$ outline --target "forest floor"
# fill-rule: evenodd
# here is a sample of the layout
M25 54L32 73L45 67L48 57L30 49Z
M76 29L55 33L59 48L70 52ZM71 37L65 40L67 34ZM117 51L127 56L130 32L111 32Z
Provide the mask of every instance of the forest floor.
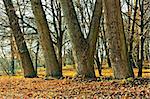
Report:
M138 78L132 79L132 78L120 80L115 80L111 79L112 71L110 68L103 68L103 77L98 78L97 81L86 81L78 80L76 81L70 77L75 74L75 70L72 68L64 67L63 72L64 76L66 76L64 79L60 80L45 80L44 77L44 69L42 68L39 69L39 78L23 78L23 76L15 75L17 76L0 76L0 99L53 99L103 99L150 99L150 69L143 69L143 78ZM136 76L137 74L137 69L134 69L134 72ZM98 73L96 70L96 74L98 77Z

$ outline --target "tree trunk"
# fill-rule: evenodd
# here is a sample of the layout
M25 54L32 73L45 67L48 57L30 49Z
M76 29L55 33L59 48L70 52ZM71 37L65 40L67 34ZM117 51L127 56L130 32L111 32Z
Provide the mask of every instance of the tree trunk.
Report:
M60 68L59 68L61 72L62 70L62 49L63 43L62 45L63 41L63 37L64 31L62 29L62 16L60 4L57 0L51 0L51 8L52 12L53 20L54 29L56 33L56 37L57 41L56 40L57 53L57 57ZM56 9L58 10L55 10Z
M58 61L60 67L59 70L60 68L59 72L60 70L62 75L62 38L60 38L57 43L58 43L57 46L58 50L57 48L58 52L58 59L57 57Z
M103 37L104 49L105 47L106 55L107 59L108 67L111 67L110 55L109 54L109 49L107 45L106 38L106 34L104 24L104 19L103 17L102 24Z
M90 28L90 32L86 40L86 37L85 39L83 33L81 32L81 28L78 21L75 10L73 4L72 0L61 0L60 3L61 3L65 18L65 19L67 26L68 32L70 36L73 48L73 53L75 61L75 62L77 65L77 71L78 75L84 76L86 78L93 78L95 77L94 66L94 55L96 47L96 43L98 35L99 30L100 18L102 10L102 0L97 0L95 4L96 4L95 7L92 19Z
M130 77L134 77L134 75L133 70L131 66L129 66L129 62L127 48L125 35L123 27L123 20L121 14L120 0L104 0L105 6L105 12L107 28L110 34L109 35L109 40L110 50L111 56L110 56L112 64L113 71L114 73L114 77L118 79L126 78Z
M101 65L100 60L98 54L98 50L96 53L96 58L95 59L98 70L99 74L99 76L102 76L102 63Z
M150 52L149 51L150 46L149 45L149 41L148 39L145 45L145 60L148 61L149 61L150 57L149 56Z
M23 33L21 31L19 24L17 14L16 16L12 1L10 0L3 0L6 10L9 20L10 26L13 32L13 34L15 38L16 44L18 48L19 52L18 50L21 59L22 65L24 72L24 77L31 77L29 78L33 77L36 77L36 74L34 70L33 64L31 60L31 58L29 54L29 52L26 45Z
M138 77L142 77L142 70L144 59L144 46L145 38L143 37L141 37L141 45L140 49L141 47L140 54L141 58L139 60L139 64L138 69L139 69L138 73Z
M102 76L102 70L103 56L103 50L102 52L103 49L98 48L100 47L100 38L98 38L97 45L96 53L95 58L96 64L98 68L99 76ZM99 49L100 49L101 58L101 62L98 54L99 53Z
M145 41L144 28L144 20L143 22L144 18L144 0L140 0L139 2L141 15L140 17L141 19L140 18L141 22L140 20L140 27L141 37L141 41L140 45L141 43L140 48L140 60L139 63L140 61L139 65L138 69L139 67L138 76L138 77L142 77L142 70L144 59L144 45Z
M138 6L137 8L138 2L138 0L136 0L135 3L134 12L133 19L132 28L130 40L129 43L130 41L129 48L129 60L130 66L135 67L136 67L135 64L134 60L133 59L133 45L134 41L133 43L135 31L135 25L137 13Z
M38 30L40 37L40 43L41 43L44 54L46 65L46 76L47 78L50 77L60 78L62 75L62 71L59 70L61 70L56 55L53 44L51 36L49 30L50 32L46 18L46 16L43 9L42 5L41 0L31 0L32 7L36 22Z
M15 47L14 49L15 45L14 43L15 43L13 39L13 34L11 34L11 40L10 38L11 44L11 69L10 67L11 71L10 71L12 76L13 75L15 74L14 70L15 68L15 63L14 62L15 58L14 60L15 54Z
M140 59L139 60L140 53L139 49L140 50L139 46L139 42L137 42L136 49L136 64L138 68L139 66L139 61Z
M37 41L37 47L35 55L35 71L37 75L38 62L39 49L39 41Z
M140 55L141 53L141 58L139 62L139 66L138 69L139 69L138 73L138 77L142 77L142 70L144 59L144 42L145 40L142 36L141 39L141 51Z

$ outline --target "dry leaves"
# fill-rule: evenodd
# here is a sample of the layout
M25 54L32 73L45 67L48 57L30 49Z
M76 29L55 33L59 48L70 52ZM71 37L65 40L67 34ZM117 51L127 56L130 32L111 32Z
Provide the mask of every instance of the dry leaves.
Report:
M131 98L150 98L150 79L146 79L138 78L140 79L135 79L131 81L126 80L124 83L124 81L114 80L97 81L87 82L76 82L69 79L57 80L45 80L42 78L27 79L23 78L7 77L0 77L0 99L16 99L20 98L27 99L31 98L50 99L55 97L60 98L79 98L93 98L95 99L100 98L104 99L109 98L124 98L122 99Z

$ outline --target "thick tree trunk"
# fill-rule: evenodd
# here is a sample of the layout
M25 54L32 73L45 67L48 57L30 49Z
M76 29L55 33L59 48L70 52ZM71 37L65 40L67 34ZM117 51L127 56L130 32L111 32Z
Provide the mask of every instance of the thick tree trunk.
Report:
M11 0L3 0L6 10L9 20L11 28L13 32L13 34L15 38L16 44L18 48L19 52L18 50L21 59L22 65L24 72L24 76L27 77L36 77L36 74L34 70L33 64L31 60L31 58L29 54L29 51L28 50L25 42L23 33L21 31L19 24L17 15L15 14L15 10L13 6L13 4Z
M46 76L47 78L50 77L60 78L62 75L62 71L59 70L61 70L56 55L53 44L51 36L49 30L50 32L46 18L46 16L42 7L42 5L41 0L31 0L32 7L36 22L38 30L40 37L40 43L41 43L44 54L46 65Z
M60 38L57 43L59 44L57 46L58 50L57 48L58 52L58 59L57 57L58 61L60 67L58 68L61 70L59 70L61 73L62 75L62 38Z
M99 30L100 18L102 10L102 0L97 0L96 3L95 8L92 19L91 23L90 32L87 39L85 39L83 33L81 32L81 28L78 21L75 10L73 4L72 0L61 0L60 3L61 3L65 18L67 26L68 31L70 36L73 48L73 53L75 61L75 62L77 65L77 71L78 75L85 76L83 77L89 78L93 78L95 77L94 66L94 55L96 47L96 43L98 35Z
M134 77L134 75L133 70L131 66L129 66L129 62L127 49L125 35L123 27L123 22L121 14L120 1L121 0L104 0L105 6L105 11L106 9L105 13L107 26L108 31L110 31L109 38L110 52L111 54L110 59L111 57L112 66L114 74L114 77L119 79L123 78Z

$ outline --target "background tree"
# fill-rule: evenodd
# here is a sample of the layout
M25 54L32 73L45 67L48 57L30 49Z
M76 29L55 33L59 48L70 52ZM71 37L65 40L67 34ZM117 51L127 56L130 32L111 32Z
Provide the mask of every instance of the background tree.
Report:
M23 33L22 33L18 22L18 18L16 14L15 15L15 10L13 6L13 4L11 0L3 0L6 10L7 14L9 18L10 26L13 32L13 34L15 38L15 39L18 49L22 64L22 66L24 70L24 76L27 77L36 77L36 74L34 70L33 64L28 51L26 44L24 40Z
M45 63L46 67L46 77L53 77L60 78L62 75L62 71L61 66L60 66L58 61L56 55L54 48L52 39L50 33L49 27L47 23L46 16L43 9L42 4L43 3L39 0L40 1L35 0L31 0L32 7L36 22L38 30L38 31L40 34L40 42L42 46L44 54L46 65Z
M147 63L145 59L144 61L144 57L148 54L146 53L148 52L144 53L144 50L147 51L147 47L144 47L145 43L148 39L149 38L149 34L148 32L149 30L148 25L150 21L149 14L150 11L149 6L148 8L150 2L146 0L134 0L136 1L129 0L125 0L127 7L128 5L128 8L127 13L125 9L123 12L122 12L124 16L124 19L125 31L129 30L126 32L127 40L129 48L129 51L130 65L134 66L134 63L137 68L138 66L139 71L139 75L141 76L143 64L146 63ZM126 22L127 21L129 22Z
M142 70L144 59L144 47L145 41L147 37L149 32L147 28L148 28L148 25L150 21L150 17L149 14L150 10L149 5L146 4L150 4L150 2L149 2L146 0L139 0L139 4L140 14L140 55L139 64L139 68L138 77L142 77ZM148 15L146 14L148 11ZM145 27L145 32L144 30Z

